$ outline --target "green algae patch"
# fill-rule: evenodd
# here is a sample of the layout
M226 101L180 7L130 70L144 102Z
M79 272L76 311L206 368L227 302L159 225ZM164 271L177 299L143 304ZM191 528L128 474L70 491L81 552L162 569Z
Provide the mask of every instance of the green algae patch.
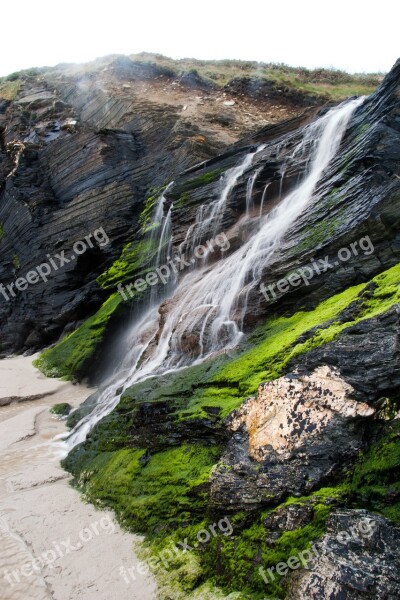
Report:
M152 194L146 200L142 211L139 218L139 224L141 228L141 233L144 234L149 232L153 228L151 223L152 217L156 204L162 193L166 188L168 186L164 185L149 191ZM156 222L155 226L159 226L161 224Z
M81 470L77 479L77 487L84 487L85 495L93 504L112 507L123 524L136 532L153 533L160 530L178 527L180 523L199 517L206 509L207 499L205 488L213 466L218 459L220 451L215 447L208 448L199 444L189 444L172 448L149 456L144 449L123 449L116 452L102 453L93 458L79 465ZM65 464L67 468L73 464L67 459Z
M49 412L57 416L61 417L68 416L71 410L72 410L72 406L68 403L58 403L49 409Z
M389 424L388 430L383 437L369 448L365 453L361 455L352 475L349 486L353 497L353 502L358 506L378 513L400 524L400 483L399 479L400 469L400 422L396 420ZM400 398L397 402L398 409L400 404Z
M213 378L213 382L226 382L237 385L244 394L254 393L260 383L280 376L288 362L297 356L336 339L341 332L361 321L385 312L392 306L400 301L400 263L375 277L372 281L374 288L372 293L365 293L368 284L362 284L348 289L319 304L313 311L299 312L290 317L280 317L267 321L263 331L264 340L225 367ZM343 321L339 318L341 313L354 303L357 308L357 315ZM306 341L294 344L303 333L316 328Z
M213 577L214 566L218 560L219 569L215 578L216 584L225 589L237 589L249 594L269 594L279 598L284 598L285 592L282 582L282 577L275 573L275 579L266 584L258 569L275 568L278 563L287 561L289 557L296 556L301 552L310 548L313 543L324 535L326 521L331 511L331 507L321 503L313 504L313 518L311 522L303 527L290 531L285 531L272 546L266 540L267 529L263 523L269 512L262 512L252 525L229 537L210 542L210 547L203 559L204 568L209 578Z
M154 243L151 239L144 239L136 243L128 243L123 249L119 258L103 273L96 280L100 287L104 289L114 288L117 284L131 281L134 277L142 275L146 272L145 267L150 265L153 257L156 255L157 249Z
M190 191L211 183L217 180L226 170L222 168L218 168L220 169L213 170L188 180L183 183L181 187L182 193Z
M117 408L92 431L87 441L68 456L64 464L75 476L75 481L92 503L113 508L124 526L147 535L142 548L143 558L158 556L172 544L187 539L193 546L198 532L218 520L209 501L210 476L221 455L223 446L216 443L222 418L242 403L246 396L255 392L262 381L271 380L284 374L290 360L317 347L335 340L341 332L362 320L375 317L399 302L400 264L380 274L368 283L355 286L319 304L313 311L301 311L289 317L272 317L247 340L247 350L232 356L225 354L205 363L144 381L126 390ZM234 530L230 537L219 534L189 553L179 555L156 573L166 597L197 599L204 597L252 599L285 598L286 580L278 575L271 581L265 582L258 569L266 570L311 547L325 532L327 518L335 506L365 507L398 521L399 512L397 501L400 491L397 482L400 463L399 429L393 431L362 455L352 474L335 487L323 488L301 498L291 497L277 507L255 513L228 514ZM312 506L312 517L308 523L293 531L286 531L272 543L267 541L268 528L265 521L271 514L292 504ZM145 412L167 408L161 420L168 430L168 437L158 440L158 432L145 429L140 408L145 404ZM191 440L194 426L197 440L204 435L203 423L213 428L215 446ZM180 442L187 428L187 442Z
M109 322L122 300L120 294L113 294L101 307L93 316L88 319L77 329L63 338L54 346L46 350L33 362L34 366L44 373L48 377L62 377L69 380L78 378L84 375L88 364L101 344Z
M320 303L314 310L298 312L289 317L272 317L248 339L248 343L253 346L233 359L225 356L216 370L210 371L207 379L197 383L187 395L186 407L176 414L179 419L203 418L208 414L204 407L219 408L221 417L225 417L242 403L246 397L255 395L260 383L273 380L283 375L289 362L302 354L335 340L341 332L363 320L372 318L387 311L394 305L400 302L400 263L375 277L368 283L351 287ZM343 316L344 311L351 308L348 318Z
M312 515L309 523L300 528L285 532L272 545L267 539L268 528L264 519L289 504L284 503L271 510L265 510L257 514L234 513L224 517L226 529L222 532L218 527L218 518L207 517L191 523L177 526L173 532L164 531L146 538L141 550L141 557L147 561L156 559L183 540L194 549L190 552L174 555L168 564L158 565L155 573L161 585L166 597L183 598L185 592L190 599L203 598L200 594L202 590L214 591L217 598L264 599L267 593L269 597L284 598L284 590L282 577L276 574L275 580L267 584L262 577L259 570L274 567L280 562L305 550L309 550L313 543L324 535L326 521L334 505L333 500L339 498L340 494L336 488L323 488L311 496L297 499L297 504L309 504L312 508ZM214 526L214 532L205 543L198 543L200 531L211 531ZM231 528L226 527L227 519Z

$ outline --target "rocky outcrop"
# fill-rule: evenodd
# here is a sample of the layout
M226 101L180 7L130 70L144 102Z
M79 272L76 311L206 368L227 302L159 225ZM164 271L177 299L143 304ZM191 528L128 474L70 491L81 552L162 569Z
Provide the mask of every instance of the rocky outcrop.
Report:
M374 409L364 403L357 402L351 399L352 389L333 371L326 366L317 368L310 376L299 376L295 374L260 385L258 397L249 399L230 417L229 428L235 432L243 425L249 436L249 452L252 458L259 461L265 460L271 451L275 452L287 458L306 443L312 443L313 437L319 437L329 427L337 415L347 420L362 417L370 417L375 413Z
M292 575L286 600L316 600L338 598L349 600L360 600L376 598L394 600L400 596L400 553L399 549L400 537L400 529L381 517L362 510L341 510L333 513L328 521L326 535L315 545L316 551L304 569Z
M237 510L239 506L249 508L268 503L276 503L286 496L308 493L328 480L333 480L349 466L363 447L363 438L366 420L374 417L375 409L363 402L358 402L352 398L353 389L334 371L325 365L316 369L310 376L293 373L259 386L257 398L250 398L228 418L227 427L232 433L232 437L212 478L211 497L216 505L229 506L231 510Z
M399 132L398 97L400 66L398 62L379 90L356 110L336 158L328 166L309 205L287 232L262 277L271 285L303 265L315 261L338 260L341 247L351 249L351 257L313 276L309 281L266 298L256 289L247 296L246 330L262 322L237 348L215 352L211 359L115 390L116 397L123 392L119 403L66 458L65 465L92 501L104 501L114 508L125 523L151 533L151 542L165 548L166 540L183 538L204 525L205 516L214 521L227 514L234 525L231 539L219 538L196 552L203 571L186 589L196 589L205 580L258 599L265 592L274 597L307 598L394 598L398 593L398 527L372 510L398 522L400 510L398 483L399 457L399 266L399 205L400 191L397 172ZM200 208L219 196L222 176L250 152L259 149L230 191L220 225L230 241L229 252L242 245L262 214L268 214L305 172L310 155L310 143L301 147L304 152L295 157L294 149L318 110L312 108L300 117L248 136L221 155L187 168L165 192L167 206L172 205L173 247L189 253L196 225L203 225ZM301 551L310 553L311 544L321 549L314 562L289 578L277 578L266 590L258 569L275 566ZM107 115L101 93L86 110L92 125L111 119L126 135L132 124L119 99ZM173 325L182 334L179 349L184 357L199 357L199 322L183 324L188 302ZM160 327L142 357L144 365L160 338L160 332L179 297L179 292L159 306ZM348 539L343 533L363 532L364 521L376 527L369 539ZM69 84L63 87L63 97L79 109L79 91ZM69 421L87 414L98 397L94 396ZM213 222L193 238L199 243L209 238ZM354 242L367 235L371 244L354 252ZM207 299L193 310L216 309ZM178 572L186 586L187 567ZM201 85L194 76L190 85ZM188 365L185 361L167 365Z

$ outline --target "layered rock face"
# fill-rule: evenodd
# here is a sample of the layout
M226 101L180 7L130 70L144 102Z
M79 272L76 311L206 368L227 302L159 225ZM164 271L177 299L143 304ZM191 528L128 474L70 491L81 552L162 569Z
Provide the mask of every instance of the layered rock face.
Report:
M252 291L248 299L247 324L252 326L255 320L265 317L271 306L288 307L292 310L303 306L314 307L316 302L347 286L365 281L380 271L383 265L389 267L399 261L399 211L400 183L397 165L399 132L398 105L400 63L398 61L377 92L369 97L355 112L340 150L321 179L312 200L289 230L263 275L266 292L261 299L259 289ZM190 191L190 179L208 171L218 172L238 162L250 149L266 143L265 148L256 154L252 163L230 195L220 229L227 232L234 248L243 241L246 231L235 225L245 208L243 203L248 195L248 182L251 181L251 204L255 221L259 218L260 210L265 214L272 210L283 196L297 184L307 165L308 155L291 157L293 150L304 132L300 119L294 119L283 126L274 126L246 139L247 145L190 171L176 182L168 194L177 205L174 233L178 242L185 239L185 223L193 221L199 206L208 198L214 199L219 194L219 180ZM324 265L324 259L327 266L305 283L295 286L275 285L299 268L315 264ZM363 251L356 243L368 235L372 245ZM304 124L316 116L312 109L302 117ZM179 199L185 194L185 208L179 213ZM210 232L204 231L204 241L209 237ZM357 250L351 250L351 244L355 244Z
M170 596L176 598L233 597L258 600L262 597L299 599L318 598L396 598L400 592L397 573L400 511L398 476L400 465L399 397L400 389L399 323L400 281L399 255L398 104L400 66L398 62L379 90L355 110L337 154L323 174L311 201L289 228L261 277L268 294L250 290L243 328L250 333L238 347L217 351L209 361L195 362L202 332L198 326L185 329L184 313L174 329L182 334L180 350L194 359L190 367L152 377L126 388L118 405L66 459L65 465L91 500L108 502L130 526L151 534L150 548L165 547L169 540L188 537L208 519L229 518L233 526L232 538L221 537L196 551L197 564L179 563L179 586ZM230 191L218 226L230 244L227 254L217 253L208 264L210 271L246 242L261 216L270 213L306 172L310 148L294 158L294 149L319 110L312 107L302 115L249 136L223 154L186 170L165 193L167 208L173 205L171 223L174 247L190 257L194 243L206 243L212 236L216 220L199 219L208 204L221 196L221 176L254 152ZM329 263L297 286L282 286L283 279L301 267ZM160 304L157 343L182 290ZM102 391L69 420L71 425L94 408ZM307 555L292 569L290 559ZM319 552L310 557L311 546Z
M0 251L1 255L0 282L9 285L51 257L62 252L71 258L73 244L102 227L111 241L102 247L96 244L52 274L46 282L41 279L23 291L5 292L0 299L0 354L38 349L79 325L82 319L94 313L106 296L95 279L118 257L125 243L133 239L138 230L138 219L146 199L154 189L169 182L188 167L214 156L252 129L266 123L264 114L273 104L268 98L258 103L253 112L251 97L243 96L240 105L224 106L226 92L206 87L201 79L178 77L155 66L141 64L122 57L114 57L81 67L63 66L23 78L17 95L13 101L0 100ZM300 105L291 102L281 113L272 111L270 118L274 121L304 110ZM228 113L228 124L217 121L224 113Z

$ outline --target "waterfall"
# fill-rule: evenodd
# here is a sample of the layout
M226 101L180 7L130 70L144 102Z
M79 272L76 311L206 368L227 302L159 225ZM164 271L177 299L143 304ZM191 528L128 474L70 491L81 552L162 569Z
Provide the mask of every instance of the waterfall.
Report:
M164 212L165 193L170 188L173 183L173 181L165 190L158 202L154 221L160 223L161 231L158 238L158 243L157 252L154 263L154 268L165 265L172 255L172 213L173 205L171 204L165 217ZM150 305L154 305L167 295L173 288L176 282L176 274L172 274L175 275L169 279L164 289L160 290L159 286L155 286L151 288ZM157 227L152 233L154 239L158 233ZM159 213L161 209L161 219Z
M214 202L209 205L204 215L204 206L200 207L201 213L201 220L197 214L196 221L197 226L193 230L192 240L190 247L191 253L198 246L206 235L212 238L219 233L223 216L225 211L226 203L232 190L233 190L241 176L249 169L255 156L265 148L265 144L259 146L253 151L247 154L242 162L237 166L227 170L222 179L222 191L217 201Z
M246 214L249 214L251 210L254 206L253 197L253 191L255 182L258 176L262 170L262 166L261 168L256 169L249 179L248 178L246 193Z
M295 148L292 157L301 156L307 148L310 153L308 169L299 185L281 200L275 208L257 220L257 228L243 245L227 257L213 264L204 263L197 268L186 273L170 292L166 305L154 303L133 325L130 334L130 350L119 371L99 392L98 402L91 414L80 421L69 436L67 442L69 449L84 441L90 429L118 404L122 391L133 384L150 376L181 368L203 360L220 350L235 346L243 336L242 328L249 292L259 285L261 276L286 233L308 204L324 171L338 150L351 115L364 98L360 98L339 105L305 128L303 138ZM263 146L248 154L239 166L230 170L224 180L224 187L219 198L211 207L204 220L210 225L211 218L214 233L216 224L221 223L227 199L238 180L250 166L255 155ZM162 228L159 247L165 247L168 230L167 220ZM164 323L160 325L160 306L164 311ZM194 239L201 239L201 234L192 229ZM203 230L205 223L198 223L199 230Z

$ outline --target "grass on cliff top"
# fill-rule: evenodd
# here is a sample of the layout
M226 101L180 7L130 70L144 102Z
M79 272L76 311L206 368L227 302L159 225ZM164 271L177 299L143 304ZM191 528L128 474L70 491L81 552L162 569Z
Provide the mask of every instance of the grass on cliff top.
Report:
M218 86L226 86L232 79L243 78L250 78L268 81L272 83L279 89L283 87L293 91L298 91L305 94L320 96L326 99L339 100L354 95L368 95L373 92L383 79L383 73L365 74L350 74L340 70L319 68L311 70L301 67L291 67L282 63L261 63L254 61L226 60L209 61L205 60L187 59L174 60L159 54L141 53L129 57L135 60L145 63L151 63L168 69L178 75L187 72L192 72L197 74L206 81Z
M66 379L74 379L85 374L85 368L91 359L102 340L110 319L118 307L122 300L119 293L112 295L100 308L97 313L84 322L80 327L70 334L61 339L56 345L46 350L32 363L48 377L62 377Z
M0 99L5 100L11 101L16 98L18 93L21 86L21 80L12 80L8 81L6 80L0 81Z

